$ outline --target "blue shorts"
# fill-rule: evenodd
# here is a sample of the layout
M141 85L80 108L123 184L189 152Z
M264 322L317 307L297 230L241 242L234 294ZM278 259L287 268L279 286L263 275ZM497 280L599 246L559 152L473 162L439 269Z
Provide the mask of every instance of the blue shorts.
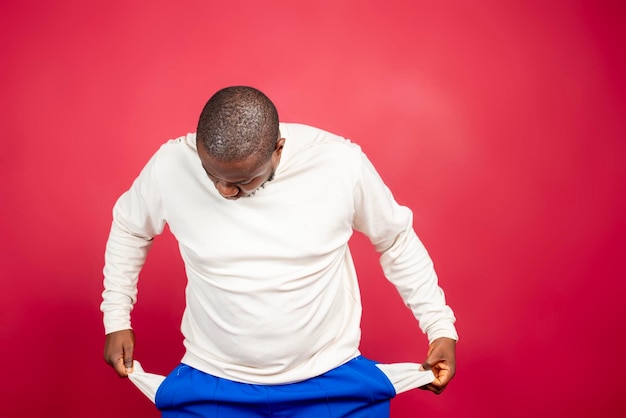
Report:
M393 386L385 374L370 360L360 356L345 364L322 375L297 383L278 385L263 385L240 383L210 375L183 364L172 371L158 388L155 401L157 407L161 412L163 418L177 418L198 417L213 418L221 417L230 418L261 417L284 418L288 417L307 418L345 417L356 418L376 418L389 417L390 400L396 393Z

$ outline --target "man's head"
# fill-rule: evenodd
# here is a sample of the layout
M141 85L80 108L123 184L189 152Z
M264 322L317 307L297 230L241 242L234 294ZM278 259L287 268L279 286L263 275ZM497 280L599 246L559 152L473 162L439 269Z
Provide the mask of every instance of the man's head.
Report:
M251 87L237 86L222 89L213 95L204 107L199 120L196 136L198 152L204 169L217 189L224 198L234 199L251 195L266 182L271 180L278 165L285 140L280 138L278 114L274 105L263 93Z

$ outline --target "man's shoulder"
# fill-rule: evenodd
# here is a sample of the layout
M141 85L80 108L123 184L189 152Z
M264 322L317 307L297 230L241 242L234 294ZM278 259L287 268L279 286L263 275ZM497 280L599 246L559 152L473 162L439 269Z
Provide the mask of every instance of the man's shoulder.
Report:
M319 140L331 138L336 139L346 139L338 135L330 132L330 131L306 124L290 122L280 122L280 132L282 137L294 137L312 139L317 139Z
M289 142L292 142L292 146L296 145L295 148L307 148L320 145L342 148L349 152L360 151L360 147L349 139L345 137L317 127L300 123L280 123L280 135Z
M188 134L168 140L159 147L153 157L154 162L158 170L164 170L168 171L172 169L183 170L193 164L197 158L197 151L195 139L195 133L188 133Z
M188 134L168 140L160 146L156 153L156 154L159 159L168 158L178 158L190 154L197 154L196 141L195 142L196 134L194 133L188 133Z
M185 135L181 136L168 140L160 147L159 151L170 152L180 151L187 150L196 150L196 133L188 133Z

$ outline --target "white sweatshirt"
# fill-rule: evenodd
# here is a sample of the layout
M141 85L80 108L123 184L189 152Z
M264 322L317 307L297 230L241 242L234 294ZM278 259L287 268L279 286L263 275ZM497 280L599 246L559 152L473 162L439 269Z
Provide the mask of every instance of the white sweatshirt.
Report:
M196 149L194 133L167 142L152 157L128 191L119 198L113 210L113 221L105 255L103 304L105 333L131 328L130 313L136 300L138 277L153 239L167 224L178 242L187 273L186 304L181 326L186 350L182 362L212 375L246 383L275 384L299 381L319 375L348 361L359 354L361 307L357 278L348 245L353 229L364 232L381 255L380 262L387 278L393 283L431 341L440 337L457 338L452 310L447 306L430 258L413 230L411 210L397 204L374 168L358 146L340 137L309 126L283 123L280 127L281 136L286 139L281 159L274 178L252 196L233 201L222 198L203 170Z

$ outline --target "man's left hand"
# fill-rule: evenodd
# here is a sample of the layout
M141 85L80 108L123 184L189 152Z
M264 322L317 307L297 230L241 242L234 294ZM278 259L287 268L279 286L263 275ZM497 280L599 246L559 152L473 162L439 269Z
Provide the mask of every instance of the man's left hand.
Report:
M437 394L441 394L455 374L456 364L456 357L455 353L456 345L456 341L449 338L442 337L435 340L430 344L427 357L421 366L426 370L431 370L435 376L435 380L431 383L420 388L429 390Z

